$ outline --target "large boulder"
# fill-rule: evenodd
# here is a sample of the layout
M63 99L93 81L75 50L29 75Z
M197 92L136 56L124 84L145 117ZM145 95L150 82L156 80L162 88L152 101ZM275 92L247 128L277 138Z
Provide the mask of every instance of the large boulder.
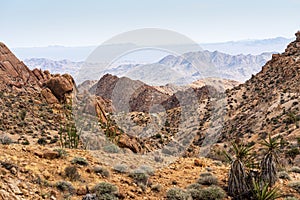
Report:
M72 93L75 86L75 83L73 79L70 75L66 74L62 75L56 75L49 80L46 84L46 87L50 89L54 95L60 102L65 101L66 97L65 95L68 94Z

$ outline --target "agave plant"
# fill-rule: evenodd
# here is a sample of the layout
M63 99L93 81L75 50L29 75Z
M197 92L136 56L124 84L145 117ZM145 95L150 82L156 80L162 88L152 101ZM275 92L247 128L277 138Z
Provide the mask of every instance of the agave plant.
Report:
M277 164L279 163L278 160L278 152L280 144L280 142L278 142L278 138L271 138L270 134L268 140L269 141L265 140L261 143L266 149L266 153L264 156L262 161L261 162L261 179L265 184L266 182L269 186L273 186L278 179L277 176Z
M268 183L261 186L262 185L258 182L253 182L254 189L253 190L253 196L255 200L272 200L276 199L280 197L277 187L270 188Z
M234 160L232 159L233 163L232 161L230 172L229 171L228 190L229 194L235 198L236 199L244 199L244 196L248 194L250 192L250 188L246 181L247 177L247 176L244 163L249 161L249 159L251 156L251 152L252 148L242 145L238 145L234 143L232 144L235 155L235 159Z

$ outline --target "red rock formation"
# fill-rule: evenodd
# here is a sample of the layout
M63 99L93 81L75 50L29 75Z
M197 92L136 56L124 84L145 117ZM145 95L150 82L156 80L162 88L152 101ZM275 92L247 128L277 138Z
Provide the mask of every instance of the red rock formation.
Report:
M46 87L50 89L56 98L60 101L64 101L65 99L65 94L72 93L75 85L75 83L73 79L70 75L66 74L62 75L56 75L46 82Z
M0 83L1 81L0 88L1 90L10 88L15 87L19 88L23 88L23 90L30 89L28 88L37 90L41 88L36 77L31 70L12 53L4 44L0 42Z

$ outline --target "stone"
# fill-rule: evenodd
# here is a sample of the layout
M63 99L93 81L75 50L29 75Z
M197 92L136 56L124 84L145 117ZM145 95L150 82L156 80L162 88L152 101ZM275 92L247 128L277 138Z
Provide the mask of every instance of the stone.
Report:
M49 88L44 88L41 92L41 93L46 100L48 104L49 103L50 104L59 103L57 99L53 94Z
M59 158L59 153L55 151L50 150L46 150L43 154L43 157L46 159L50 159L50 160L54 159Z
M65 101L65 95L66 93L70 93L72 92L74 87L75 87L75 83L73 79L70 75L66 74L62 75L57 75L53 77L46 83L46 87L48 87L52 92L56 98L60 101Z
M132 138L125 134L121 134L123 135L120 135L118 141L118 145L122 148L127 148L131 150L135 153L141 152L142 148L138 142L135 138Z

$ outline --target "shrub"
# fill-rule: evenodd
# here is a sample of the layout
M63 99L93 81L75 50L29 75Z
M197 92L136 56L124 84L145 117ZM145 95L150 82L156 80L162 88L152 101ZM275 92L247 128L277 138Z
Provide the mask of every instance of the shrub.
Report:
M189 197L191 197L189 193L179 188L172 188L167 191L166 196L167 200L187 200L191 198Z
M105 200L112 199L117 199L116 196L118 194L118 190L117 186L114 185L110 183L106 182L102 182L98 184L93 188L93 191L96 195L97 198L95 199L107 199Z
M293 181L295 182L291 182L287 185L297 191L299 194L300 192L300 181Z
M141 183L145 185L147 185L148 180L149 176L146 172L140 169L136 169L138 170L135 170L128 175L132 178L133 178L136 183L141 184Z
M293 159L295 159L296 156L300 154L300 152L298 148L295 147L291 149L286 152L286 155L292 158Z
M219 200L223 199L226 195L225 191L221 188L217 186L209 186L209 187L201 189L191 189L187 191L191 194L191 195L193 199L202 200Z
M67 167L66 167L64 171L65 171L66 178L67 176L71 181L75 181L80 179L80 174L79 174L76 166L69 166Z
M277 177L278 175L278 178L282 179L291 180L291 178L287 172L285 171L280 171L282 172L278 172Z
M87 166L88 165L88 161L84 158L80 157L77 157L73 158L71 162L73 163L71 164L76 164L84 166Z
M212 173L208 172L202 172L204 173L200 173L200 177L202 177L213 176Z
M197 183L194 183L187 186L188 191L189 190L194 189L198 190L203 188L203 186Z
M119 173L127 173L128 171L128 166L124 164L120 164L115 166L114 167L114 171L115 171Z
M279 198L278 188L276 187L270 188L270 184L269 183L265 183L253 182L253 195L254 199L259 200L273 200Z
M104 177L109 177L110 174L108 170L102 167L96 166L98 167L94 167L94 172L97 174L99 174L103 176Z
M46 139L44 138L39 138L37 142L39 145L46 145L47 143Z
M288 171L296 173L300 173L300 168L296 166L294 166Z
M72 185L71 183L64 181L60 181L56 183L56 185L57 189L63 192L64 192L68 191L70 194L74 194L75 190L75 189Z
M218 183L218 179L214 176L210 175L212 176L208 176L200 177L197 182L202 185L217 185Z
M64 158L68 156L68 152L67 154L66 150L60 148L58 149L54 149L54 151L58 152L59 156L59 158Z
M0 138L0 143L4 145L9 145L9 144L13 143L13 141L9 136L5 135L1 135Z
M103 147L103 150L108 153L119 153L120 149L117 145L113 144L109 144L111 145L107 145Z
M149 166L143 165L139 167L139 169L145 172L149 175L151 176L154 175L155 172L153 168Z

